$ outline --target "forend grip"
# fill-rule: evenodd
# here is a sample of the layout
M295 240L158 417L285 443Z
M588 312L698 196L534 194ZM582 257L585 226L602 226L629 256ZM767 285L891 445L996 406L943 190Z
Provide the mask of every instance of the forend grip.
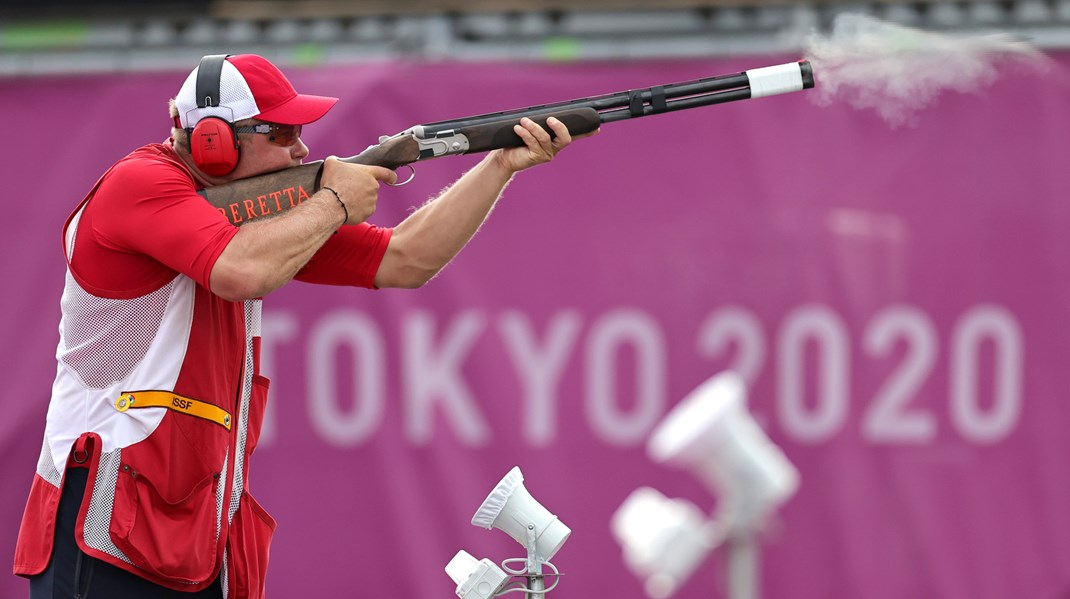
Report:
M526 116L534 121L554 137L555 135L545 121L552 115L566 125L571 135L579 135L596 130L602 124L598 111L589 107L578 107L576 108L564 108L543 112L538 112L522 115L510 115L499 120L463 126L460 130L467 138L469 142L468 153L483 152L501 148L524 146L524 142L513 130L513 126L519 123L521 117Z

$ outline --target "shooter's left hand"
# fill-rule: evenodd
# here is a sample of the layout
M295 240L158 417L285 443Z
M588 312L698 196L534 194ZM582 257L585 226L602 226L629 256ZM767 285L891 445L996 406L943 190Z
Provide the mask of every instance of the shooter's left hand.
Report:
M554 133L554 138L539 125L529 118L523 117L519 124L514 126L514 130L521 139L525 142L525 146L505 149L499 151L497 158L502 167L511 172L517 172L533 166L551 161L557 154L571 143L574 139L578 139L596 134L598 130L573 138L564 123L553 117L547 118L547 124Z

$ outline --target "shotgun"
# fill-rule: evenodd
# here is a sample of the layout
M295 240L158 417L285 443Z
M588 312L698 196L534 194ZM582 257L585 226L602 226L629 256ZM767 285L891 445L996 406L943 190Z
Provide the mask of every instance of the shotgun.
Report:
M524 141L512 130L522 117L529 117L553 135L545 120L552 116L563 122L572 134L583 134L597 129L601 124L703 106L794 92L815 87L812 67L806 60L791 63L749 70L738 74L719 76L634 90L414 126L396 135L380 137L379 142L356 155L340 160L350 163L381 166L394 169L420 161L444 156L485 152L501 148L522 146ZM318 190L323 160L207 188L199 192L233 224L238 226L256 219L273 216L295 207Z

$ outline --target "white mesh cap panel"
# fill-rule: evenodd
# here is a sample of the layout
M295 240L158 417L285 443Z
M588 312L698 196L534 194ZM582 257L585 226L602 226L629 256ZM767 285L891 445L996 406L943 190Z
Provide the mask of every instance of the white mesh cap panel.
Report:
M120 300L97 297L81 289L68 270L66 285L61 301L64 315L59 359L79 376L86 388L105 389L129 375L145 356L158 333L168 301L177 278L160 289L139 298Z
M202 119L209 116L221 117L229 122L234 122L253 117L261 112L256 103L249 85L239 71L228 61L224 61L220 84L220 107L197 108L196 85L199 67L194 69L183 84L176 99L176 104L183 128L192 128Z

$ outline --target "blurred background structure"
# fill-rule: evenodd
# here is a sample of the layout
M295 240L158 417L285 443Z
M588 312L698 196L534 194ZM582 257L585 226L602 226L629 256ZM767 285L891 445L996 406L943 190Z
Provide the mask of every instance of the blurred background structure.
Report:
M663 0L651 3L634 0L360 0L191 0L187 2L124 0L89 2L70 0L4 0L0 5L0 76L75 72L159 70L188 64L189 55L201 55L219 47L268 55L283 64L328 64L397 59L442 60L541 60L700 57L797 50L807 33L824 30L840 12L867 13L889 22L938 31L972 31L996 29L1017 34L1044 48L1070 48L1070 0L1037 0L923 1L873 0L866 2L763 0Z

